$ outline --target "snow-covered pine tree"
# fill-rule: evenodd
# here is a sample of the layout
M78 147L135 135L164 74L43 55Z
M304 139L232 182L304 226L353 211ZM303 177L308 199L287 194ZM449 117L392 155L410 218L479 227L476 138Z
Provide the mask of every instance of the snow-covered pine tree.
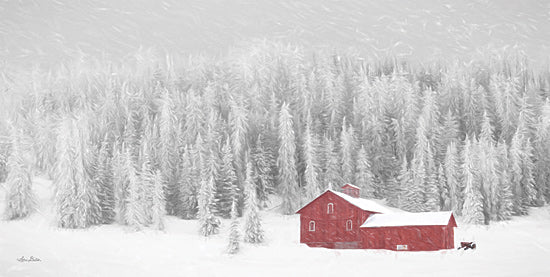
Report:
M231 222L229 238L229 243L227 248L227 252L230 254L235 254L239 252L240 248L240 238L239 223L237 205L237 200L235 197L232 202L231 209Z
M200 234L206 237L218 233L221 223L219 219L215 216L216 210L215 194L216 192L215 176L216 172L213 168L214 160L213 153L210 153L203 169L198 198L198 217L200 226L199 231Z
M140 172L138 172L135 167L136 167L129 149L126 149L124 161L124 167L127 172L126 180L127 184L127 195L125 207L125 220L126 224L136 231L140 230L144 227L148 225L149 220L148 216L149 210L147 210L147 206L148 200L144 197L149 196L145 192L145 187L151 185L145 182L150 182L151 178L150 173L143 170L143 165Z
M485 224L489 224L489 220L496 220L496 207L498 188L499 184L497 169L497 161L493 137L493 128L491 124L490 119L485 111L483 118L480 137L476 150L479 156L479 176L481 192L483 199L483 209Z
M180 216L185 219L191 219L196 217L197 211L197 200L196 193L195 184L198 180L200 183L200 175L194 173L198 171L193 167L194 163L190 160L192 159L191 154L193 150L192 150L190 146L185 146L181 157L180 174L179 178L180 182L179 193L180 198L181 206Z
M255 185L253 181L252 164L249 160L246 167L246 175L244 187L245 187L245 228L244 241L250 243L259 243L263 242L264 238L264 234L261 221L260 215L258 209L258 204Z
M398 193L398 196L395 203L389 203L394 205L392 206L398 207L402 209L405 209L405 207L408 203L402 200L407 198L407 190L411 185L412 179L410 170L409 170L406 157L401 158L403 159L400 171L397 177L397 181L400 189Z
M425 200L424 207L425 211L440 211L440 192L437 181L437 174L438 174L434 159L434 155L431 147L428 147L427 158L427 163L426 161L427 168L426 172L427 176L425 180L425 185L424 190Z
M484 224L483 205L480 189L480 184L477 175L477 158L473 150L473 143L469 136L467 135L463 152L463 167L462 165L465 187L465 193L464 191L465 199L462 210L462 214L465 222L471 224Z
M512 190L514 197L514 215L524 215L528 213L527 207L534 204L536 197L536 190L534 184L534 180L533 171L534 167L532 159L533 151L532 145L530 140L527 136L526 121L522 119L524 118L520 112L519 124L512 138L509 152Z
M306 197L308 201L313 199L319 195L321 190L319 179L319 175L318 146L318 141L314 134L313 135L311 130L310 125L306 125L306 130L304 134L303 151L304 160L305 166L304 177L305 185Z
M177 119L173 108L174 104L168 92L164 92L161 99L160 110L157 118L158 132L158 158L164 184L166 199L166 212L170 215L179 215L182 209L181 204L181 198L179 194L179 176L178 172L179 158L179 153L177 145L177 136L175 128Z
M439 197L440 203L439 201L440 210L446 211L450 210L450 199L448 186L443 167L443 163L438 166L437 173L437 181L439 193Z
M448 189L448 194L449 198L447 202L448 202L448 206L446 210L454 211L453 212L458 215L461 215L462 207L462 194L461 175L460 173L461 171L458 159L458 152L457 148L456 143L451 141L448 145L445 155L444 165L444 169L446 182Z
M355 175L355 181L357 186L361 188L361 196L368 198L374 198L374 183L373 176L370 169L370 164L365 147L366 146L362 145L357 156L357 163Z
M260 133L257 139L255 147L251 157L253 161L255 177L256 186L258 195L258 199L261 207L265 207L268 200L268 195L273 192L274 184L273 169L275 166L273 154L267 149L263 145L264 143L262 142L263 138Z
M420 119L417 131L417 141L415 146L414 155L411 164L411 181L408 187L405 187L405 194L403 199L403 207L410 212L418 212L425 211L425 196L426 181L429 176L428 167L428 150L430 146L426 132L427 132L424 121Z
M452 142L457 145L459 141L459 124L450 109L445 116L444 116L441 135L439 143L439 152L442 156L449 144ZM440 157L443 158L445 157Z
M507 142L511 138L517 125L519 114L519 81L515 78L508 78L500 74L495 74L491 76L490 89L494 97L497 117L498 117L501 128L501 133L500 137L505 139Z
M110 153L112 150L107 136L101 141L101 145L96 160L94 168L95 170L94 175L92 178L95 185L99 189L98 194L99 202L101 210L101 224L109 224L115 221L115 185L113 173L112 159Z
M152 197L151 218L152 227L158 230L165 230L164 217L166 214L166 203L164 193L164 183L162 179L162 174L158 169L153 176L153 185L154 189Z
M231 142L232 146L234 162L238 183L242 183L244 180L244 166L243 162L244 154L244 150L247 143L246 139L246 135L248 131L248 119L247 110L245 106L244 100L241 99L237 100L230 100L230 106L229 121Z
M85 133L86 123L72 115L67 115L60 124L58 131L58 144L56 148L58 152L56 168L56 174L54 178L55 194L54 199L56 210L56 220L59 227L66 228L86 228L91 225L100 223L101 216L96 186L92 182L88 172L90 167L85 152L87 148L86 142L87 136Z
M550 99L547 99L541 109L541 113L535 126L536 134L533 141L534 153L536 183L538 190L538 194L537 199L540 201L543 196L546 203L550 202Z
M497 144L496 149L497 160L498 160L497 168L499 179L499 185L497 197L496 210L496 219L500 221L503 220L509 220L513 212L514 205L513 200L513 196L510 184L510 168L508 154L507 144L501 141Z
M226 143L222 147L221 154L222 158L221 165L218 171L217 178L216 200L217 210L219 216L226 218L230 217L231 210L231 206L234 198L238 196L235 194L239 191L238 187L236 183L237 179L235 171L233 164L233 153L230 140L226 138Z
M341 160L340 159L344 183L355 183L354 177L355 168L354 157L354 153L356 150L355 142L355 138L353 126L347 126L344 118L342 129L340 142Z
M324 144L324 161L325 163L323 177L323 186L326 186L327 189L334 189L339 187L342 183L342 178L340 172L340 166L337 153L335 151L334 141L329 138L325 136L323 146Z
M25 154L24 147L21 142L22 138L18 131L14 130L12 134L12 144L11 153L8 159L7 165L8 169L8 173L5 184L7 189L6 198L6 204L4 212L4 217L8 220L23 218L34 212L37 208L37 200L32 188L32 169L28 161L25 160Z
M113 149L112 167L114 187L115 209L115 221L119 223L125 225L126 223L125 217L126 213L126 201L128 190L127 191L128 181L128 177L132 172L127 172L125 167L126 163L126 151L123 146L118 146L115 144L116 148Z
M279 153L277 161L279 172L279 187L282 199L281 209L283 214L293 214L296 210L299 204L299 197L298 179L296 167L296 147L292 116L290 113L288 104L284 103L281 107L279 118Z

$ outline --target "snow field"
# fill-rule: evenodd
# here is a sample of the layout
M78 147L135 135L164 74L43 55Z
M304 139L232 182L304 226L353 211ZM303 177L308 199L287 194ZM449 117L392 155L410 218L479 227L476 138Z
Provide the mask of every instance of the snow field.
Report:
M474 226L462 225L459 217L454 242L474 240L478 246L476 251L450 250L431 252L396 252L384 250L333 250L308 247L299 243L299 215L284 216L272 211L262 212L267 241L261 245L241 244L241 252L235 255L224 254L228 239L230 220L224 220L220 234L205 238L198 235L198 222L170 217L166 219L166 232L147 230L140 232L131 232L119 224L98 226L83 230L68 230L55 227L51 204L51 183L39 179L34 185L40 198L40 211L25 220L0 221L0 276L366 276L550 276L550 270L546 264L550 256L550 207L534 208L529 216L505 222L494 223L490 226ZM16 258L32 256L40 258L41 262L18 262ZM4 189L0 189L0 204L4 204Z

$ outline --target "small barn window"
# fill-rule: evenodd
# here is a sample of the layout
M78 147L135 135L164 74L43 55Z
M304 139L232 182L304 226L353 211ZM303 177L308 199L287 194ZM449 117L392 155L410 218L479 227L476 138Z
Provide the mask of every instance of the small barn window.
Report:
M334 208L333 203L329 203L327 206L327 214L331 214L334 213Z
M347 231L351 231L352 229L352 220L347 220L346 225L346 229Z
M309 231L313 231L311 232L315 231L315 223L314 221L310 221L309 224Z

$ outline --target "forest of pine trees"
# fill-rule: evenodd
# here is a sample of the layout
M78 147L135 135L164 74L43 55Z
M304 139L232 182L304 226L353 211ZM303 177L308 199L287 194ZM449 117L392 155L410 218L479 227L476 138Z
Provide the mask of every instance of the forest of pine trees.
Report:
M30 142L27 152L35 158L26 160L19 159L21 149L16 142L1 154L0 173L7 170L8 206L5 211L9 218L23 217L35 208L34 197L29 183L30 173L48 176L54 183L57 226L68 228L85 228L92 225L117 222L138 230L148 226L163 230L162 218L166 214L186 219L199 219L201 235L217 234L221 218L230 218L237 225L237 215L246 215L246 241L257 242L263 240L257 209L266 207L274 199L280 200L279 212L292 215L302 205L327 188L338 189L343 183L352 183L362 188L362 197L384 199L391 205L413 212L451 210L477 225L528 213L530 206L540 206L550 201L550 73L531 69L520 59L414 65L390 59L371 63L352 55L313 53L290 47L262 45L252 51L236 52L215 61L198 57L179 62L159 60L118 65L95 61L81 62L45 73L37 71L22 84L7 84L5 89L18 94L20 100L10 119L17 131L17 137ZM239 245L230 243L230 252L237 251ZM240 237L236 230L232 237Z

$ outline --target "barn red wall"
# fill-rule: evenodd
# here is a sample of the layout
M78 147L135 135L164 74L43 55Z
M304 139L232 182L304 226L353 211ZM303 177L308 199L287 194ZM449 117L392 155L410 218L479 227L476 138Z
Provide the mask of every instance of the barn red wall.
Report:
M338 248L361 248L361 236L360 227L371 213L360 209L339 197L331 192L327 192L317 199L301 210L300 242L315 247ZM334 207L334 213L327 215L327 207L328 203L333 203ZM309 223L312 219L316 224L316 229L313 233L309 231ZM346 223L350 218L353 222L352 231L346 231Z
M371 249L380 249L397 250L396 245L408 245L408 251L425 251L445 249L450 249L454 248L454 232L453 227L449 226L400 226L397 227L362 228L362 248Z

